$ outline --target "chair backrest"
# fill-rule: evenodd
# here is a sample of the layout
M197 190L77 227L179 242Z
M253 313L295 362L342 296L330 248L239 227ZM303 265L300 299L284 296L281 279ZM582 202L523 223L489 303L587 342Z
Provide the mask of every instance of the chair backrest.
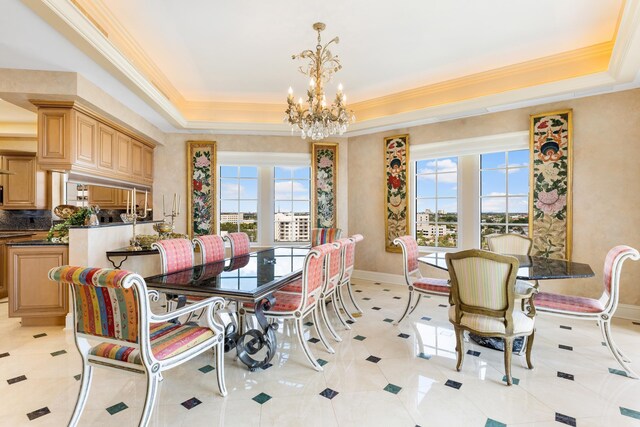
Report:
M225 248L224 241L220 235L204 235L203 236L199 236L193 239L193 243L199 248L202 256L202 263L204 264L224 260L225 256Z
M229 241L231 249L231 256L233 257L248 254L250 251L250 241L249 237L246 233L242 232L235 232L233 233L228 233L224 238Z
M187 269L193 267L193 243L187 239L168 239L166 240L161 240L152 244L152 248L158 249L160 254L162 274L166 274L181 270Z
M342 246L339 239L338 241L331 242L332 248L327 257L328 268L327 272L328 276L328 280L326 282L327 287L331 283L336 286L338 285L341 279L342 273Z
M90 268L70 266L55 267L49 271L49 279L56 282L71 285L74 303L75 330L76 334L86 335L137 344L147 334L142 332L142 324L146 322L146 291L146 287L142 278L136 274L127 271L104 268ZM140 298L141 293L144 297Z
M332 244L328 243L313 248L310 250L305 259L302 276L302 288L303 296L301 304L304 308L309 297L314 295L321 291L328 277L325 268L325 262L327 259L327 255L336 248Z
M501 255L488 251L473 249L454 253L447 253L445 256L451 280L451 303L455 306L456 320L459 324L462 315L466 312L505 319L507 333L513 332L512 312L514 307L515 289L515 281L519 263L515 257Z
M614 311L617 307L619 296L620 277L622 265L626 259L638 260L640 257L638 250L625 245L620 245L612 248L607 254L604 265L603 278L604 292L601 300L605 305L605 311Z
M393 243L401 246L403 254L405 279L409 285L410 283L410 277L419 271L418 257L419 253L418 245L415 239L411 235L407 235L395 238Z
M490 251L501 254L522 255L530 255L532 244L532 239L520 234L510 233L512 234L494 234L486 236L488 246Z
M311 246L313 247L321 245L327 243L331 243L339 239L341 235L342 230L339 228L313 228L311 231Z

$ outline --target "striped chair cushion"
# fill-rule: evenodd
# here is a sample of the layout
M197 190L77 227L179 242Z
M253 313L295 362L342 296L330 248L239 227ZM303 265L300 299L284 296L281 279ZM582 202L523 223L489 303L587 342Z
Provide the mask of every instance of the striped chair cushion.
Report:
M490 250L501 254L522 255L528 255L532 245L532 240L525 236L517 234L504 234L498 235L487 236L487 243Z
M543 292L539 292L534 298L534 306L542 311L546 309L550 311L560 311L586 313L598 313L604 310L603 304L598 300L590 298L575 296L570 296Z
M461 303L471 306L487 308L495 310L501 310L507 308L507 301L506 282L511 266L512 265L478 257L470 257L468 258L451 260L453 265L458 284L458 292Z
M152 246L154 248L156 244L159 249L161 259L161 263L164 269L163 273L170 273L190 268L193 266L193 249L192 242L186 239L169 239L156 242Z
M311 246L313 247L321 245L327 243L331 243L335 241L340 238L341 233L341 229L337 228L314 228L311 232Z
M275 301L274 305L269 310L264 312L267 317L272 312L286 312L295 311L302 308L300 307L303 294L299 293L278 291L273 294ZM254 303L247 302L242 305L249 311L253 311L254 307ZM307 308L315 303L315 299L312 295L307 300Z
M250 253L250 241L249 237L246 233L240 232L234 233L228 233L228 238L231 244L231 249L233 257Z
M155 358L159 360L163 360L177 355L201 343L214 336L212 331L208 328L189 325L181 325L168 322L153 324L150 329L150 341L152 352ZM124 346L104 342L92 347L89 351L89 355L141 365L142 362L139 350L132 347Z
M461 325L478 332L502 334L506 334L504 319L476 314L468 313L464 313L461 318ZM514 326L513 334L528 334L534 329L534 319L528 317L523 312L513 310L512 315ZM453 324L455 321L455 306L451 306L448 313L449 319Z
M222 260L225 258L225 253L224 242L221 236L217 235L206 235L195 238L194 241L202 248L203 254L203 263L209 263Z
M420 278L413 282L413 286L419 289L424 291L435 292L440 294L447 295L450 293L450 286L448 280L444 279L428 278Z

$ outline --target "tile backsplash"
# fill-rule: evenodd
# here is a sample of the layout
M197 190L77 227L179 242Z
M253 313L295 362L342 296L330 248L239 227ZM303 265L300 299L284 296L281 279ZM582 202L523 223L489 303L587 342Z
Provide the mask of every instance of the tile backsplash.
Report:
M48 230L52 224L52 213L48 210L4 210L0 209L0 230Z

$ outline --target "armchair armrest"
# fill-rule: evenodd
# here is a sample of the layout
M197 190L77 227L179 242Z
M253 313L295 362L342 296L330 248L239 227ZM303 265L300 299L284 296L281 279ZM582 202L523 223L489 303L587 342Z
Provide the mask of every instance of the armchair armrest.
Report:
M225 303L224 299L220 297L213 297L193 303L173 311L160 315L150 312L149 317L149 321L152 323L166 322L170 320L198 310L204 308L209 308L212 312L216 309L220 309L224 307Z
M516 280L515 287L515 299L527 299L538 293L538 288L531 283L523 280Z

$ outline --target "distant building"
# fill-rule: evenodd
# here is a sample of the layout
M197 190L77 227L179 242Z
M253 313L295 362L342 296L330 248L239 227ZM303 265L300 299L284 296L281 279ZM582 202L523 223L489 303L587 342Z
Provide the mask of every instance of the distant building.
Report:
M295 214L277 212L275 215L275 241L308 241L310 238L310 215L307 213L293 213Z
M444 236L448 234L448 230L446 225L438 225L426 223L425 222L421 223L417 222L416 225L416 231L422 233L425 237L429 237Z
M236 223L240 222L244 220L244 213L221 213L220 218L220 222L223 223L227 222Z

